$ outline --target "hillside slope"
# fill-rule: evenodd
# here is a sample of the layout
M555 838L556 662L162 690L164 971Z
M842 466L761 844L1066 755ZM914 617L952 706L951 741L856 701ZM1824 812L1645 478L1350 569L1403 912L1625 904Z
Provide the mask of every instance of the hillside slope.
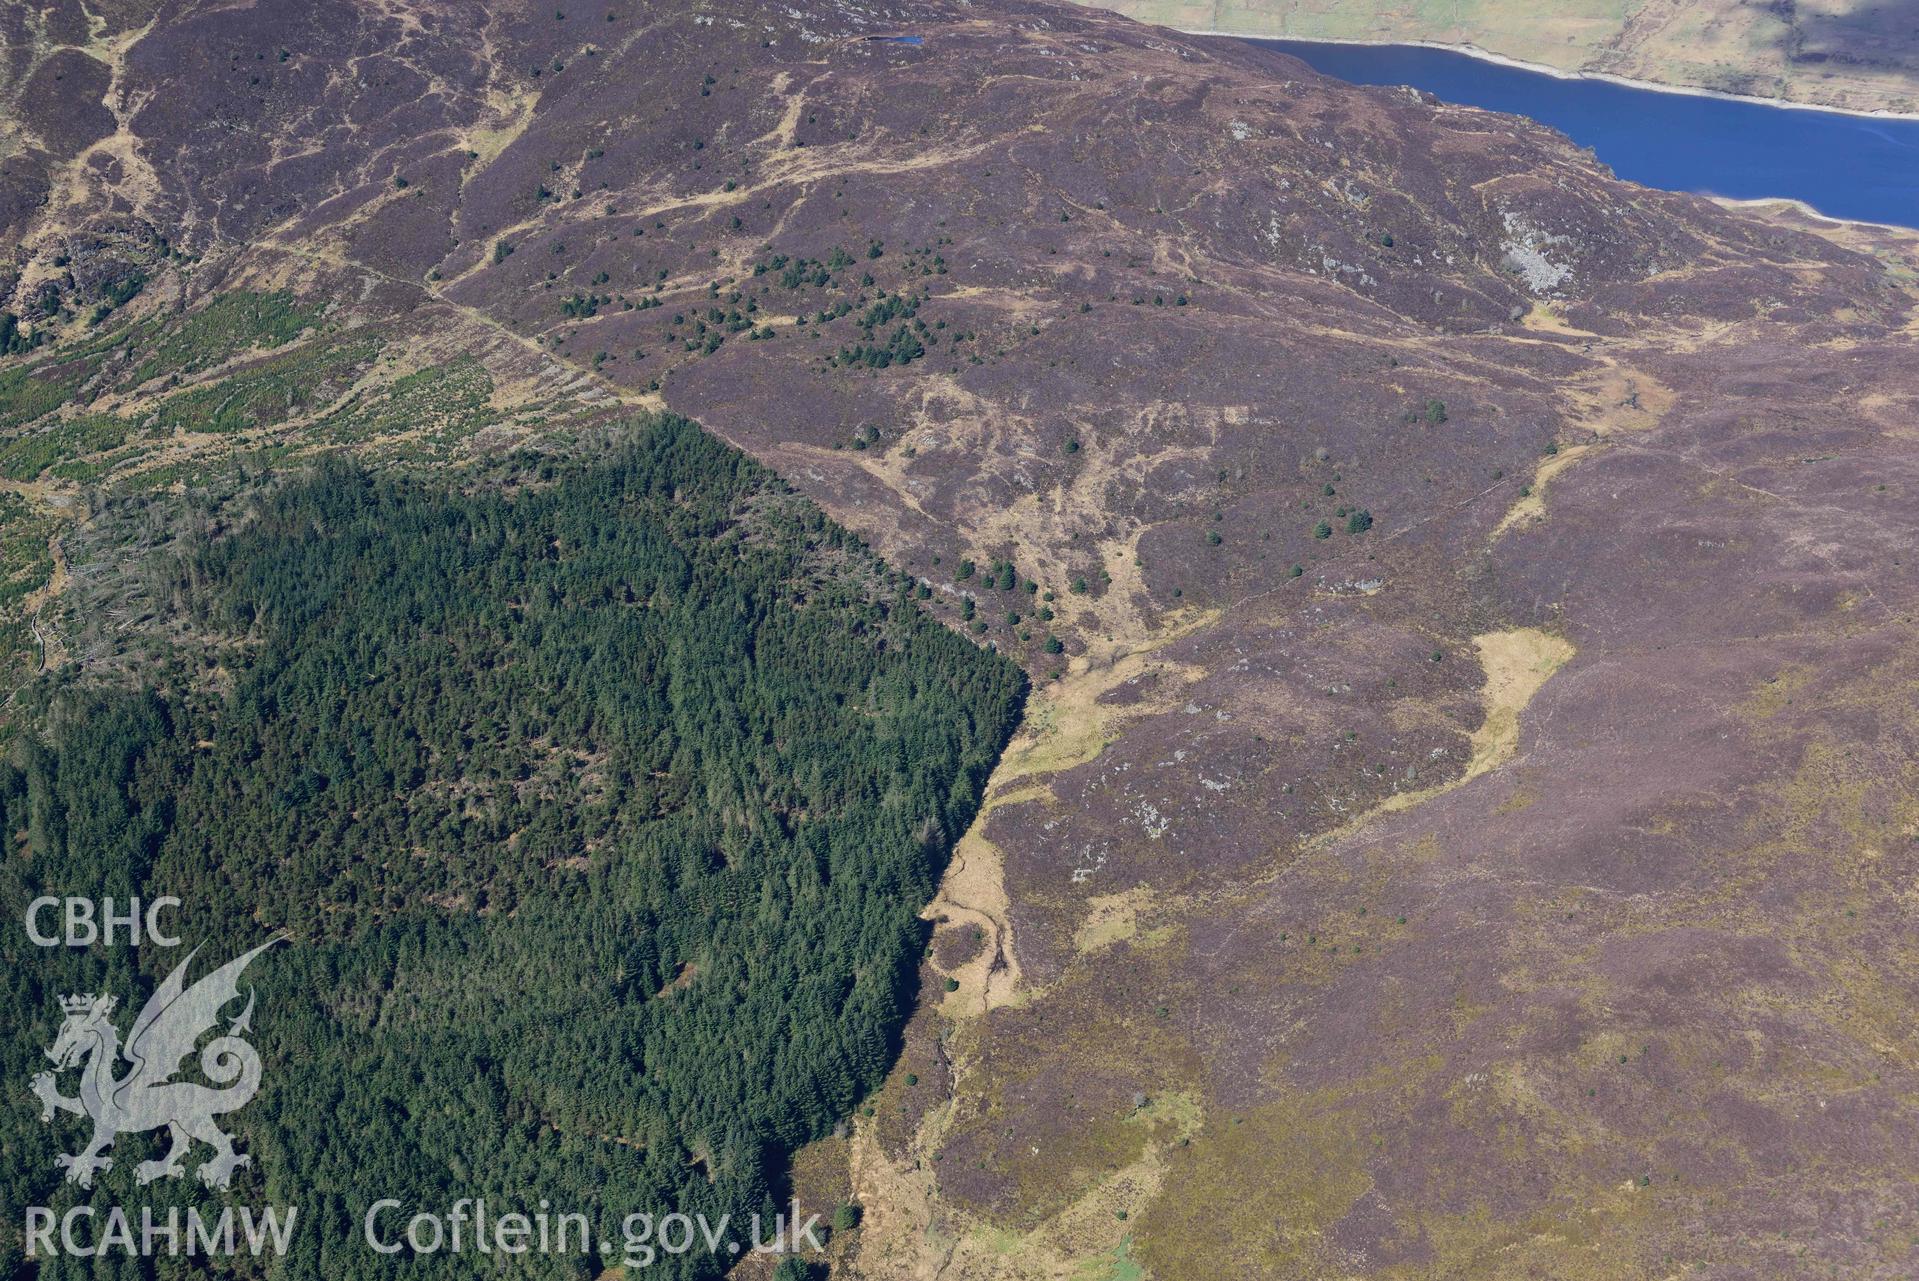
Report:
M1612 75L1632 80L1857 111L1911 114L1919 110L1919 22L1911 5L1864 0L1790 0L1762 5L1723 0L1681 4L1634 0L1555 0L1550 5L1355 4L1331 0L1100 0L1101 5L1143 20L1186 30L1277 37L1461 45L1565 71Z
M89 138L53 138L39 99L12 122L5 221L16 250L0 306L49 342L0 366L9 442L38 441L4 483L18 509L20 646L29 666L91 661L37 626L63 589L58 555L103 486L182 483L236 455L480 453L622 407L670 407L766 462L923 584L935 615L1021 659L1039 688L940 896L923 1004L898 1067L844 1146L867 1222L839 1246L852 1275L1253 1277L1905 1277L1919 1226L1915 735L1914 546L1919 540L1911 245L1848 246L1782 223L1620 183L1561 137L1518 120L1323 80L1287 58L1046 3L754 6L265 3L176 3L124 35L63 37L106 69ZM315 310L270 350L156 379L114 347L76 358L87 333L193 317L244 293ZM212 420L272 360L315 359L358 336L380 348L280 410ZM456 431L417 429L407 379L467 362L487 380ZM132 434L105 451L74 424L106 417Z

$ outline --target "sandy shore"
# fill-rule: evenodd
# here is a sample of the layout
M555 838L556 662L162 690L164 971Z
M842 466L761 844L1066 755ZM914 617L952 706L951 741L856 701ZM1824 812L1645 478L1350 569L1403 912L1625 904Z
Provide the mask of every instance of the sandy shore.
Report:
M1880 109L1865 111L1634 79L1603 72L1574 71L1510 57L1469 44L1422 40L1357 40L1278 34L1257 34L1240 31L1192 30L1189 34L1259 41L1281 41L1361 47L1419 47L1462 54L1488 63L1567 80L1601 81L1627 88L1685 96L1711 98L1766 106L1866 119L1919 121L1919 113Z
M1760 212L1782 206L1789 207L1793 212L1810 220L1837 226L1867 228L1910 236L1919 229L1896 224L1838 217L1822 213L1805 201L1789 197L1734 198L1707 194L1705 198L1724 207L1735 209L1749 209Z

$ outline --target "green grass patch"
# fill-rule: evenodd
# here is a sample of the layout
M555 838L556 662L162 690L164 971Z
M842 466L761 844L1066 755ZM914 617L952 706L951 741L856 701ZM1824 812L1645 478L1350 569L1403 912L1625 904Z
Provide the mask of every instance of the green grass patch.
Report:
M0 474L15 481L32 481L49 469L117 448L125 444L129 426L122 420L109 415L91 415L86 417L55 423L43 429L0 444Z
M442 446L454 444L501 420L501 414L490 405L495 383L482 365L473 357L461 357L449 362L409 373L382 388L373 389L328 416L319 433L320 439L345 444L378 440L422 430L429 441Z
M57 370L51 361L31 367L22 367L0 372L0 429L12 428L35 420L61 407L72 395L80 380L78 371Z
M137 367L128 384L133 387L160 376L189 374L210 367L249 350L283 346L309 327L324 309L319 305L300 305L285 290L269 294L242 291L218 296L172 328Z
M46 585L52 574L53 564L48 541L57 522L54 518L34 511L26 499L15 493L0 493L0 567L0 610L9 610L29 594Z
M166 436L176 432L229 434L277 424L324 407L370 364L380 349L380 340L369 337L301 348L237 372L209 386L189 390L167 399L150 421L149 435Z

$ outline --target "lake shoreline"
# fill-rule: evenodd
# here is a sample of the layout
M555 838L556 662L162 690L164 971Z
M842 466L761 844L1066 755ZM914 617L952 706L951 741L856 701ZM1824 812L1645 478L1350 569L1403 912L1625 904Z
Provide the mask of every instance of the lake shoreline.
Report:
M1730 209L1761 213L1766 212L1768 207L1787 206L1794 212L1811 220L1835 226L1856 227L1894 233L1912 234L1919 229L1899 224L1825 214L1803 199L1782 196L1738 198L1696 192L1712 202Z
M1188 34L1263 43L1293 42L1353 47L1392 48L1419 48L1456 53L1491 64L1566 80L1603 82L1627 88L1683 96L1714 99L1860 119L1892 121L1919 121L1919 112L1902 112L1885 109L1861 110L1629 78L1605 72L1573 71L1547 64L1532 62L1487 50L1473 44L1414 39L1384 40L1345 39L1281 34L1251 34L1243 32L1180 29Z

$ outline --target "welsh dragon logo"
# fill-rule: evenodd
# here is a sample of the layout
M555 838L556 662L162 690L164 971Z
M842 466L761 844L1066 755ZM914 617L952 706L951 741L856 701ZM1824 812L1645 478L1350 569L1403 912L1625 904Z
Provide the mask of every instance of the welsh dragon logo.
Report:
M236 1169L250 1164L250 1157L235 1152L231 1139L215 1124L215 1117L239 1110L256 1095L261 1079L261 1057L241 1035L250 1030L254 994L226 1031L199 1050L199 1069L215 1085L172 1081L205 1033L214 1030L224 1007L239 996L239 976L254 958L281 940L276 937L187 986L184 977L197 948L169 974L135 1018L124 1049L110 1017L117 1003L113 995L76 995L61 998L66 1020L48 1054L59 1072L81 1067L78 1098L60 1095L53 1071L36 1074L30 1086L42 1103L41 1121L50 1122L58 1111L89 1117L95 1126L92 1139L79 1153L55 1158L69 1181L90 1189L95 1174L111 1168L112 1160L101 1154L121 1135L167 1127L172 1145L160 1160L140 1162L135 1173L140 1185L186 1173L182 1161L196 1139L214 1150L196 1171L201 1182L212 1188L226 1189ZM131 1067L116 1079L115 1068L122 1056Z

